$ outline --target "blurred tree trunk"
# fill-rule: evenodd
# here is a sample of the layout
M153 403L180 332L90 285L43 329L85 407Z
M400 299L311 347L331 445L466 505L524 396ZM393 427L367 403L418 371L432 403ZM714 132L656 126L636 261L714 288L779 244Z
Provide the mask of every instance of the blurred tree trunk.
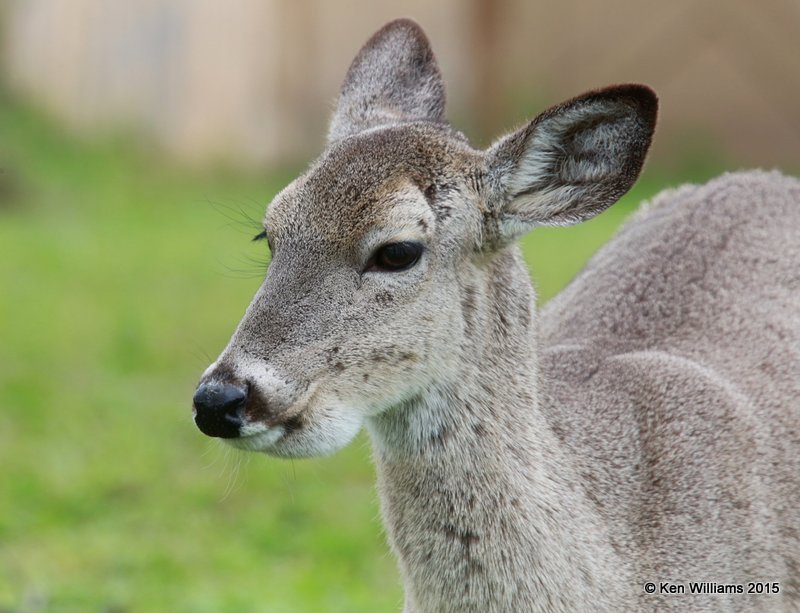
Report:
M471 0L471 21L473 46L471 50L472 55L471 62L476 72L472 81L475 134L481 143L486 144L501 126L506 104L503 96L502 61L500 57L500 44L502 24L509 7L509 0Z

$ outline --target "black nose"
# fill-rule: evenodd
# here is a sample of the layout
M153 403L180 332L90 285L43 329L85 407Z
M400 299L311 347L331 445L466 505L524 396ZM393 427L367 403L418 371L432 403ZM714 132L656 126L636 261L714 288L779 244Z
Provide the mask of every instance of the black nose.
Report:
M208 436L224 438L236 438L240 436L240 428L242 424L242 417L240 409L244 406L247 395L247 389L233 384L214 382L210 382L199 385L193 397L194 415L195 423L202 432Z

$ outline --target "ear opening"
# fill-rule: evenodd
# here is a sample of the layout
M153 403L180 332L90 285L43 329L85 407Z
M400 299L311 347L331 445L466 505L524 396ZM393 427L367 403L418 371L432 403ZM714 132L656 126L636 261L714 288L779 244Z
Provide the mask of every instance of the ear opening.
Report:
M499 140L486 152L490 186L490 208L498 222L497 233L511 241L537 225L567 225L593 217L618 200L633 184L639 175L652 139L657 115L657 97L651 89L642 85L620 85L588 93L551 108L517 131Z
M443 80L429 42L420 25L409 19L398 19L387 24L372 36L358 53L349 68L330 124L328 139L333 142L373 127L420 120L439 122L444 120L445 97Z

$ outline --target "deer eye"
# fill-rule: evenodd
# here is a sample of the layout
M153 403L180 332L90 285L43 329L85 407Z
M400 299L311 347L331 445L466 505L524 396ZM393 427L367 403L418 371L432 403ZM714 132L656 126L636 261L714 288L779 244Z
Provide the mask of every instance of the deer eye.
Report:
M385 244L376 250L368 262L365 271L389 272L397 272L409 269L417 263L424 249L421 243L409 241Z

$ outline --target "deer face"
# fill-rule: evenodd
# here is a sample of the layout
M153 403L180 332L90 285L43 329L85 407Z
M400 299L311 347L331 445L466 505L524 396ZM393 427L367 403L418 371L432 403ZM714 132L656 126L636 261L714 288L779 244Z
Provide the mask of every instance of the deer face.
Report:
M480 265L536 224L568 223L590 217L613 203L635 181L649 144L655 117L655 97L642 86L623 86L589 94L549 110L482 153L474 150L443 121L444 98L441 78L426 39L416 24L403 20L389 24L370 39L351 65L331 125L328 148L312 167L277 196L269 208L263 226L273 254L267 276L224 352L203 376L194 397L195 422L205 434L224 438L238 447L286 456L318 455L348 444L366 418L401 408L440 381L456 379L466 327L460 301L465 283Z
M309 171L286 188L269 207L264 226L273 254L267 276L225 351L202 379L195 401L197 423L207 435L227 437L234 445L284 455L321 454L346 444L360 428L364 418L388 410L422 393L432 381L448 376L454 346L463 333L456 295L459 265L479 244L481 221L477 189L466 180L478 174L483 158L443 127L409 125L356 135L335 144ZM213 407L215 398L225 406Z

